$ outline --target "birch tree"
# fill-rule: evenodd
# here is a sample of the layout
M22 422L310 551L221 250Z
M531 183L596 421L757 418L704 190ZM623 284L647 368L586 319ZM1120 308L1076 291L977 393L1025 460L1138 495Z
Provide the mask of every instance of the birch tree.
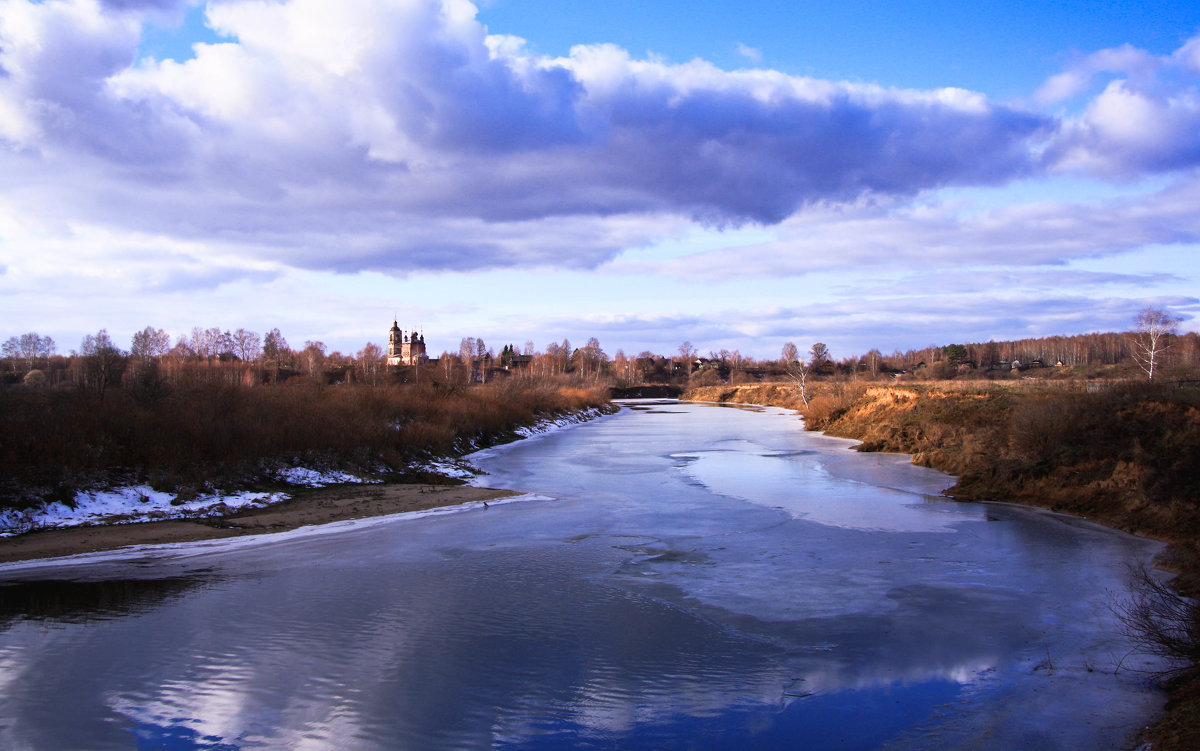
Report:
M146 363L169 352L171 346L170 335L164 330L148 326L132 336L130 355Z
M1171 316L1163 310L1147 307L1138 314L1136 321L1136 329L1131 338L1131 353L1134 360L1147 375L1149 380L1153 381L1157 367L1160 363L1165 352L1171 345L1171 339L1181 318Z
M12 337L3 344L3 356L12 360L15 368L16 360L25 360L25 370L32 370L38 359L47 359L53 355L55 346L51 337L47 336L43 337L35 332L30 332L17 337Z
M798 351L794 343L788 342L783 346L781 354L785 364L785 370L788 377L798 389L800 396L805 407L809 406L809 397L807 393L807 378L811 370L810 365L798 358Z
M383 351L381 347L373 343L368 343L357 353L356 362L358 366L364 383L376 385L378 377L383 365Z

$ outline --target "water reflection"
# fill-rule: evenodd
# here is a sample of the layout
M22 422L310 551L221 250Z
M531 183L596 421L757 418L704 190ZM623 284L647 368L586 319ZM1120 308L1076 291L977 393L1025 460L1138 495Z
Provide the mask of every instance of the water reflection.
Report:
M54 620L66 623L84 623L92 620L112 618L146 611L171 599L177 598L204 584L204 578L195 576L145 580L135 579L92 581L74 581L52 580L0 583L0 629L17 620Z
M187 622L217 623L227 603L221 597L199 610L185 602L114 630L118 642L154 640L142 659L156 666L150 680L122 664L130 656L96 657L90 667L108 678L106 687L84 703L104 702L109 718L123 718L131 733L148 741L186 743L195 748L299 747L308 742L340 747L480 748L492 745L550 747L555 743L588 748L655 748L679 735L745 733L756 727L769 740L793 734L838 734L859 733L872 744L953 697L998 657L998 646L983 641L938 643L907 631L932 596L928 593L895 593L902 606L888 617L770 623L713 610L682 607L679 592L633 590L577 579L572 570L541 554L511 553L501 562L486 554L448 550L441 565L405 566L376 574L368 587L338 570L320 587L302 586L304 575L285 576L247 593L263 611L254 624L225 623L226 648L213 650L184 627ZM833 731L828 719L886 699L893 708L887 723ZM285 602L300 588L308 601L287 607ZM606 553L597 539L584 558ZM51 730L38 728L50 745L59 739Z
M590 426L478 456L491 484L540 491L549 499L419 519L401 518L303 539L157 553L135 567L149 582L124 582L118 563L102 569L112 582L61 581L98 570L56 567L57 582L0 587L9 621L0 635L0 748L47 748L632 749L682 747L698 749L1020 747L1075 748L1116 746L1159 700L1136 675L1112 670L1127 649L1113 630L1104 589L1119 586L1123 560L1152 550L1138 540L1008 507L985 507L926 502L934 477L882 458L846 464L839 445L797 431L794 418L778 413L672 405L670 415L630 411Z

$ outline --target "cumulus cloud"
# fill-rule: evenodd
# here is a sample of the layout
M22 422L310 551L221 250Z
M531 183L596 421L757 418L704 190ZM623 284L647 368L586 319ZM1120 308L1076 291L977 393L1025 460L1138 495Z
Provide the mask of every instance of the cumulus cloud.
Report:
M1060 102L1090 89L1100 77L1104 88L1088 102L1080 114L1064 119L1056 136L1049 141L1045 154L1048 166L1060 170L1074 170L1110 177L1127 178L1149 173L1186 169L1200 164L1200 101L1198 52L1200 39L1197 35L1171 55L1159 57L1126 45L1093 53L1046 81L1034 97L1045 103Z
M529 54L518 39L488 33L465 0L293 0L284 4L230 0L208 6L208 22L227 42L197 45L195 57L184 62L135 58L146 15L182 6L166 1L144 4L107 0L0 0L0 170L5 199L21 210L80 221L215 243L232 242L268 258L311 268L419 270L530 264L595 265L685 219L717 226L778 222L816 203L852 201L864 195L909 196L939 186L1000 183L1035 169L1035 140L1051 121L960 90L914 91L804 79L769 71L725 72L699 60L681 66L636 59L612 46L580 46L557 60ZM644 230L611 229L613 217L635 217ZM549 240L549 230L569 232L571 242Z
M1192 84L1200 66L1196 39L1164 59L1127 46L1081 58L1039 91L1040 102L1058 102L1090 90L1100 76L1112 78L1075 116L1050 117L958 89L919 91L797 77L770 70L725 71L699 60L680 65L636 58L612 45L579 46L560 59L534 55L520 39L488 32L467 0L292 0L275 3L229 0L207 5L207 21L223 42L198 45L186 62L137 58L146 25L178 17L194 0L0 0L0 201L9 210L52 227L76 225L163 236L277 264L342 272L373 270L394 273L539 266L591 268L694 222L720 228L754 223L780 226L781 242L693 260L686 273L788 274L825 265L901 257L990 253L1020 246L1020 258L1039 264L1134 243L1195 236L1195 225L1171 203L1156 208L1166 223L1141 229L1089 207L1040 204L967 220L906 202L945 186L993 185L1058 169L1123 178L1200 164L1200 100Z
M1153 172L1184 168L1200 164L1200 97L1194 89L1163 95L1136 89L1128 81L1112 81L1090 104L1082 116L1065 124L1062 134L1048 153L1061 169L1078 169L1108 175L1127 177Z

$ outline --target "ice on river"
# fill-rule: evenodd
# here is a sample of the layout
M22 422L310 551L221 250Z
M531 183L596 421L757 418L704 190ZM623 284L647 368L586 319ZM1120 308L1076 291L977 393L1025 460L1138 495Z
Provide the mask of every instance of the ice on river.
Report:
M856 454L844 442L804 432L790 412L665 403L634 407L582 426L471 455L478 483L534 493L517 502L382 519L301 535L263 536L253 542L134 551L125 557L0 569L0 748L88 747L518 749L764 749L1121 748L1153 716L1163 699L1142 671L1155 665L1130 652L1109 606L1125 586L1125 563L1148 560L1158 545L1070 518L1003 504L959 504L937 496L953 478L907 464L906 457Z

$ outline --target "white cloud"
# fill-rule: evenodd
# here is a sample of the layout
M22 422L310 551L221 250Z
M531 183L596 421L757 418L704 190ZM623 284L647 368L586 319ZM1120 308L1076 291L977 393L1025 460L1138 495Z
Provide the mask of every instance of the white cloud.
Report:
M41 3L4 0L3 81L0 116L10 146L0 148L9 204L51 217L71 205L75 221L190 240L232 244L263 257L307 267L411 270L533 264L593 265L620 252L609 231L591 231L617 216L682 217L719 226L756 222L775 223L816 202L852 200L869 193L906 196L934 186L998 182L1033 169L1028 139L1048 123L1035 115L994 105L979 95L952 89L921 92L802 79L768 71L726 72L699 61L679 66L633 59L613 46L578 47L565 59L532 57L514 37L489 37L468 3L425 0L263 3L235 0L209 6L208 20L229 42L196 45L194 59L134 62L139 29L134 11L108 12L94 0ZM582 243L549 248L536 241L545 220L562 230L569 219Z
M761 63L763 56L761 50L757 48L749 46L740 42L736 45L738 54L747 60L756 63Z
M1035 100L1047 104L1053 104L1075 96L1086 90L1097 75L1107 73L1123 75L1141 81L1149 80L1164 63L1149 53L1126 44L1115 48L1104 49L1078 59L1063 72L1050 77L1034 94Z
M1051 151L1059 169L1079 169L1104 175L1131 176L1159 170L1169 170L1200 164L1200 97L1195 90L1181 91L1169 96L1157 95L1135 89L1126 81L1117 80L1110 83L1101 94L1091 101L1082 116L1065 124L1061 138Z
M859 268L904 268L913 267L961 268L981 264L997 264L1015 267L1065 263L1070 260L1115 255L1149 244L1200 244L1200 216L1193 207L1200 204L1200 175L1190 174L1157 191L1091 203L1048 201L1008 205L982 212L953 202L891 203L863 203L853 207L842 205L811 210L787 220L774 229L774 239L710 250L692 255L653 261L617 260L611 268L702 279L765 278Z
M1128 45L1102 50L1082 58L1066 70L1049 78L1035 94L1035 99L1044 103L1058 103L1088 90L1102 73L1109 76L1099 93L1086 103L1081 113L1063 119L1058 134L1046 144L1046 164L1053 169L1084 172L1107 177L1127 178L1149 173L1187 169L1200 164L1200 96L1196 50L1200 38L1193 37L1172 55L1157 57Z

